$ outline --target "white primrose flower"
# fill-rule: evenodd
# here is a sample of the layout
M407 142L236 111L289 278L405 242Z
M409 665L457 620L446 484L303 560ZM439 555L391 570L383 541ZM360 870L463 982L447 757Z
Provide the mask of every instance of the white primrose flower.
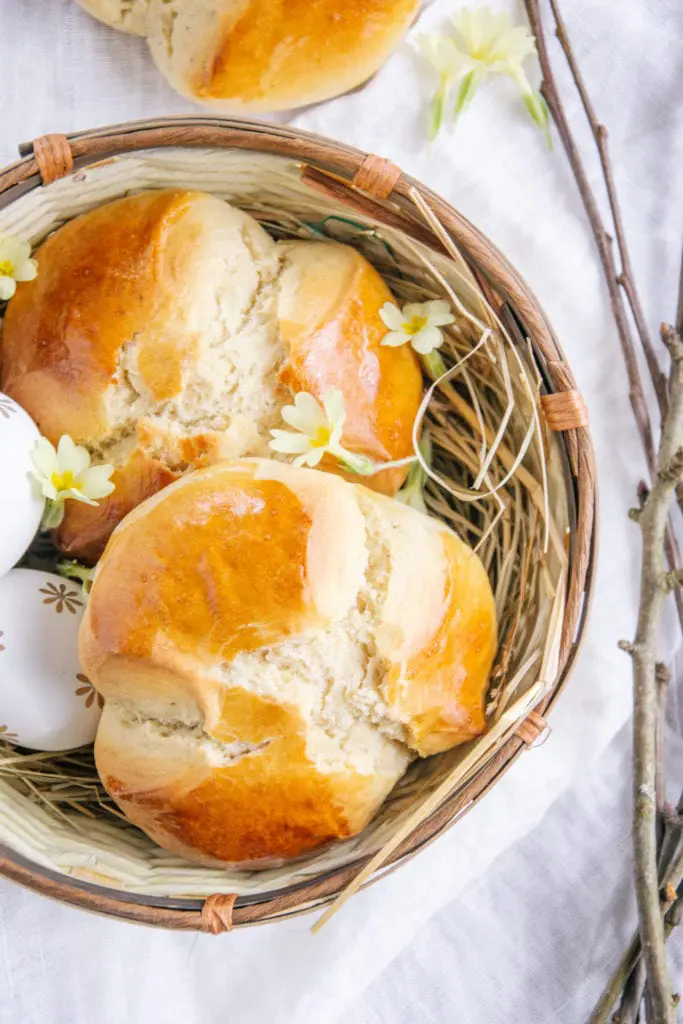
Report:
M293 465L313 467L317 466L325 454L330 454L349 470L361 473L371 472L374 466L372 460L347 451L340 442L346 417L343 395L339 388L330 388L323 396L322 404L309 392L301 392L296 395L294 404L283 408L281 418L295 430L291 431L277 429L271 430L272 438L269 446L276 452L296 455Z
M37 261L31 258L31 248L29 243L17 237L0 232L0 300L9 300L15 294L17 282L33 280L37 276L38 268Z
M425 303L409 303L401 309L393 303L386 302L379 311L380 318L390 330L381 341L381 345L395 347L409 343L417 353L426 357L443 343L442 327L453 323L455 319L447 302L443 300L433 300Z
M271 430L272 439L269 443L273 451L296 456L292 462L298 466L316 467L326 453L334 457L345 470L369 477L384 469L415 462L414 457L390 462L378 463L366 456L351 452L342 445L341 438L346 417L343 395L339 388L331 388L323 394L322 404L309 392L300 392L295 397L295 404L282 409L282 418L295 430L291 431L277 429Z
M453 36L429 35L420 40L420 51L439 77L439 84L430 108L429 129L432 138L437 134L445 115L449 113L453 122L467 108L474 96L478 85L488 77L503 75L510 77L518 84L525 104L533 120L544 132L547 142L551 145L548 110L542 95L530 85L523 67L524 60L537 52L533 35L526 25L514 26L507 11L495 13L487 6L474 9L463 7L452 18ZM450 112L445 110L446 101L457 86L457 94Z
M62 435L56 449L47 438L42 437L37 441L31 454L33 465L31 472L47 501L47 507L43 522L43 528L55 528L63 519L65 501L71 499L96 507L99 499L106 497L114 491L115 486L110 479L115 467L108 464L92 466L89 452L82 446L76 445L70 435Z

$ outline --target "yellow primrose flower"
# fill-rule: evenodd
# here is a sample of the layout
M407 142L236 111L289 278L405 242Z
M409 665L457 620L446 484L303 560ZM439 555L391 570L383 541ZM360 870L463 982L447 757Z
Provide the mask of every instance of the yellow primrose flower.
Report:
M342 392L337 388L331 388L324 394L322 406L309 392L300 392L295 397L295 405L285 407L282 411L282 417L296 432L281 430L272 430L271 448L277 452L298 455L294 460L295 465L317 466L326 452L339 457L339 453L344 451L340 444L345 417L344 402Z
M37 276L38 266L37 261L31 258L31 248L28 242L24 241L17 237L0 232L0 300L9 300L14 294L16 290L16 282L33 280Z
M381 345L395 347L410 343L414 350L421 355L428 356L444 342L441 327L454 323L455 319L447 302L443 300L433 300L425 303L409 303L401 309L393 303L386 302L379 311L380 318L390 330L381 341Z
M331 388L324 393L322 404L309 392L300 392L295 397L295 404L282 409L282 418L296 431L271 430L272 438L269 445L274 451L287 454L295 454L294 465L316 467L326 453L333 455L346 469L363 474L373 473L375 465L371 459L347 451L341 444L342 431L346 417L343 395L339 388Z
M439 84L430 109L429 125L431 138L437 134L443 120L446 102L452 90L457 86L458 90L451 112L452 121L456 119L471 102L478 86L486 77L505 75L517 82L527 109L535 123L542 129L550 146L549 115L546 104L539 92L530 85L523 67L523 61L536 53L535 41L527 26L514 26L507 12L494 13L487 5L473 10L463 6L451 19L454 31L452 36L424 36L420 44L422 54L439 76Z
M115 467L107 464L92 467L89 451L82 446L76 445L69 435L62 435L56 449L47 438L42 437L37 441L31 454L33 465L31 473L40 486L42 493L48 501L43 523L43 528L55 528L63 519L65 501L70 498L96 507L99 499L106 497L114 491L115 486L110 479Z
M342 391L333 387L323 394L322 404L309 392L300 392L295 397L295 404L282 409L282 418L293 428L295 432L277 429L271 430L272 438L269 445L275 452L297 455L293 462L297 466L316 467L325 454L330 454L348 471L367 476L373 475L383 469L408 464L415 461L415 457L389 462L377 463L369 457L348 451L341 443L342 432L346 416Z

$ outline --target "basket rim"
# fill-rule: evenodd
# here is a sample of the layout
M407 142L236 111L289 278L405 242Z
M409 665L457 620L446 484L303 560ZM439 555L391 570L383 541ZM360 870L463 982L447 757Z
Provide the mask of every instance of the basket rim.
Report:
M499 295L513 317L523 323L535 353L543 358L549 394L577 390L573 374L544 311L523 278L491 242L452 205L413 178L400 172L388 195L360 191L352 181L366 162L378 158L335 140L284 125L218 116L178 116L127 122L61 136L48 136L64 146L68 159L59 176L106 159L136 151L169 148L237 149L272 154L302 163L313 184L384 223L395 226L398 213L424 242L425 227L407 212L413 189L425 200L466 255L481 282ZM558 433L558 442L567 462L567 492L576 512L569 563L568 594L564 617L559 668L554 686L536 709L544 715L553 707L572 670L584 633L593 587L597 549L597 487L593 447L587 425ZM0 874L37 892L80 908L139 923L178 930L207 930L202 914L203 899L155 897L122 891L73 878L42 867L0 843ZM446 799L387 860L386 865L368 881L369 885L401 865L438 837L488 791L512 765L526 744L514 734L463 788ZM368 856L277 892L237 897L232 914L232 927L263 923L318 908L330 902L358 872ZM0 209L44 184L38 139L18 147L23 158L0 171ZM426 243L439 248L439 241L432 235Z

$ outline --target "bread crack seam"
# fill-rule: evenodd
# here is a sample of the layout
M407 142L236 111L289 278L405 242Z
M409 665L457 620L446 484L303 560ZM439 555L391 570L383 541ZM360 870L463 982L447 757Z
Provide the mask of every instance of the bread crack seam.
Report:
M221 741L206 731L200 723L191 725L179 719L155 716L143 713L118 701L107 701L107 707L111 710L116 709L122 725L138 725L146 727L160 739L167 739L173 737L193 740L211 748L215 753L219 754L224 764L232 763L247 756L262 752L274 741L272 737L256 743L251 743L239 740L231 742Z

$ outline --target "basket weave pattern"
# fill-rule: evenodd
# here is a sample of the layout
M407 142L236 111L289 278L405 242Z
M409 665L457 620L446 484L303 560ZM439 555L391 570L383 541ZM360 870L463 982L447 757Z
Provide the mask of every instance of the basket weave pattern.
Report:
M586 409L565 358L540 307L526 285L495 247L455 210L388 161L312 135L284 127L216 118L177 118L166 121L142 122L69 136L50 135L20 148L25 157L0 174L0 210L68 175L103 166L124 154L173 150L242 151L275 156L297 166L300 180L307 188L382 227L399 232L442 257L449 255L443 239L416 213L415 193L435 216L466 259L470 272L506 327L518 337L529 340L546 386L539 403L544 425L560 447L567 465L567 500L572 509L566 587L555 676L546 694L510 737L496 747L488 759L464 785L458 787L392 851L382 872L403 862L435 838L487 792L522 751L547 737L546 713L556 699L573 665L585 619L595 556L595 480ZM0 873L45 894L105 914L162 927L218 933L233 927L277 919L324 905L355 877L364 858L347 865L326 867L323 860L319 874L265 895L216 893L203 900L141 896L62 876L12 849L0 846Z

